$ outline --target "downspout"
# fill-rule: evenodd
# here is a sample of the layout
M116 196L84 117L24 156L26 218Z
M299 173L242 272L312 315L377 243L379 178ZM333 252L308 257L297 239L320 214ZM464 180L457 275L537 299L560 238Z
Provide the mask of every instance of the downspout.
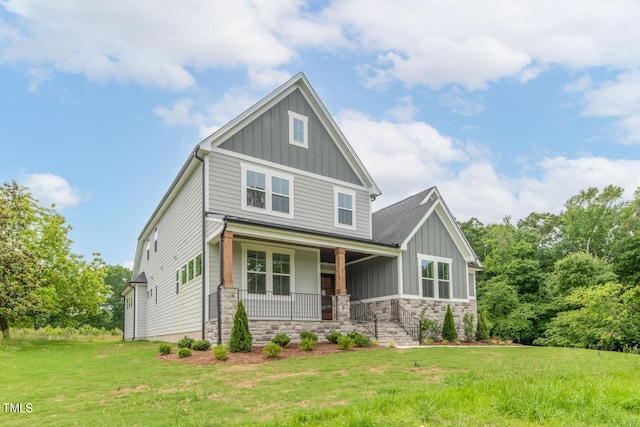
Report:
M223 252L224 234L226 230L227 226L227 222L225 221L220 237L219 249L220 255L219 253L220 261L219 259L220 267L220 282L217 288L217 344L220 345L222 344L222 327L221 323L222 319L221 310L221 289L224 284L224 265Z
M199 146L194 147L193 156L202 163L202 232L201 240L202 264L202 329L201 338L205 340L206 314L206 270L206 258L205 254L206 246L206 219L205 178L205 159L198 156L198 150Z

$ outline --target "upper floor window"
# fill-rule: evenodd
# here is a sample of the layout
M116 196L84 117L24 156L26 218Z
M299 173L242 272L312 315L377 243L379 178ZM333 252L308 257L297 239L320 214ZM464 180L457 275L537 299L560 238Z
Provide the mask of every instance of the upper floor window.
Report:
M468 295L471 299L476 297L476 279L475 272L472 271L468 273Z
M422 296L427 298L444 299L451 299L452 292L451 269L451 260L442 258L419 255L420 267L420 282Z
M289 140L290 144L305 148L308 148L308 117L302 115L288 110L289 118Z
M146 244L146 254L147 262L150 258L150 238L148 238Z
M339 189L334 189L335 219L335 226L344 228L355 229L355 192L349 190Z
M158 228L156 227L154 231L154 252L157 252L158 242Z
M275 215L289 218L293 218L293 199L292 195L293 185L293 177L286 175L248 165L242 165L243 182L242 209Z

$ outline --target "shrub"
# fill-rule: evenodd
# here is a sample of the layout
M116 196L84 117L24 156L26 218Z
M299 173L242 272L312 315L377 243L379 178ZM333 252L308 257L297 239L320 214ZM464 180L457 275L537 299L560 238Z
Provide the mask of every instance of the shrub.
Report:
M369 336L360 333L356 333L351 337L355 346L358 347L367 347L371 346L371 341Z
M214 357L218 360L223 361L227 360L228 355L227 354L227 348L224 344L220 344L214 347L213 346L213 351Z
M203 340L198 340L193 342L191 346L191 349L198 351L206 351L210 349L211 348L211 344L207 340L201 339Z
M187 336L184 336L183 338L179 340L177 344L178 346L178 348L190 348L193 346L192 345L195 341L194 339Z
M420 319L420 325L422 336L433 341L439 340L442 328L439 323L435 320L430 319L425 317Z
M274 358L276 357L282 352L283 348L282 346L274 342L269 342L271 343L266 344L263 349L263 353L269 358Z
M484 341L489 340L490 336L490 325L488 320L486 311L482 310L479 314L478 319L478 323L476 331L476 340L480 341Z
M338 339L343 335L339 332L333 332L331 333L325 335L325 336L328 341L333 344L338 344Z
M244 307L242 301L238 301L237 309L234 318L229 345L229 350L232 352L243 352L247 353L251 351L252 343L252 337L249 328L249 324L246 312Z
M160 354L167 355L165 354L170 354L172 348L170 344L166 343L160 343L159 346L159 350Z
M468 313L466 313L463 318L464 331L467 341L471 341L473 340L474 332L474 328L475 318L474 314Z
M291 340L289 336L285 333L284 333L276 335L274 338L272 338L271 342L277 345L282 348L286 347L290 342Z
M391 339L388 344L390 348L394 348L396 345L395 340Z
M192 354L191 348L183 347L178 349L178 356L179 358L183 358L190 357Z
M453 341L458 341L458 333L455 324L453 314L451 310L450 305L448 305L443 324L442 335L442 340Z
M342 350L347 350L353 346L353 339L348 336L346 336L340 335L337 339L337 343L338 347Z
M317 341L312 339L312 338L307 337L302 339L300 344L300 348L304 351L310 351L314 349L317 343Z
M316 333L309 331L302 331L300 335L301 340L308 339L310 339L316 342L318 341L318 337Z

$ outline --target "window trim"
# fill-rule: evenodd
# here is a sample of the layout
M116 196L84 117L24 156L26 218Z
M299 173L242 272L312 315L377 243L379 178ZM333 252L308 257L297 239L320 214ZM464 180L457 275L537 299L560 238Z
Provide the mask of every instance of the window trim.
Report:
M347 189L338 187L334 187L334 226L338 228L346 229L351 230L356 230L356 225L357 221L356 214L356 192L352 190ZM352 200L352 225L341 223L339 221L339 210L341 209L339 206L339 194L343 194L351 196Z
M241 243L242 257L242 278L241 289L247 291L248 298L253 298L255 295L260 296L264 294L254 294L248 292L248 282L247 255L248 251L258 251L266 253L266 285L265 289L267 293L270 292L273 299L283 298L290 299L294 297L295 289L295 249L274 246L260 245L245 242ZM289 285L289 295L273 295L273 254L281 254L288 255L290 260ZM282 274L275 273L277 276Z
M309 118L303 115L289 110L288 112L289 122L289 144L302 148L308 149L309 138L308 137L308 124ZM302 121L303 125L303 141L299 141L294 138L294 119L297 120Z
M241 209L246 211L275 216L283 218L294 219L294 177L280 172L248 164L241 163ZM249 171L265 175L265 208L254 207L247 204L247 173ZM284 196L280 193L274 193L272 187L272 178L275 177L289 182L289 213L273 210L272 201L273 195Z
M443 300L447 301L454 300L453 293L453 261L451 258L447 258L422 254L417 254L418 262L418 288L420 297L431 300ZM434 263L434 267L433 271L434 277L434 297L428 297L424 295L422 280L423 280L422 273L422 261L430 261ZM441 298L439 294L439 268L438 263L444 263L449 265L449 298Z
M477 299L477 291L476 284L477 282L476 271L472 270L468 270L467 273L467 297L470 299ZM473 295L468 291L473 290ZM468 279L473 278L472 282Z

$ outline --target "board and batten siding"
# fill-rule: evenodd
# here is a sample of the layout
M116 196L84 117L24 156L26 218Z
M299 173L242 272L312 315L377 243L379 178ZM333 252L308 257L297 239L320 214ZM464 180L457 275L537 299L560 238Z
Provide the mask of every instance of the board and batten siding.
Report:
M279 171L276 165L269 167L260 164L256 164L216 151L209 156L210 163L209 210L215 212L223 212L228 215L280 225L307 229L314 231L343 235L349 237L370 238L370 201L368 193L363 189L355 189L344 187L344 190L355 191L356 223L356 230L335 227L335 202L334 187L343 188L328 181L301 174ZM242 163L249 168L253 166L260 169L267 169L285 174L293 177L293 218L286 218L253 211L242 210Z
M139 334L136 338L153 338L169 335L200 331L202 327L202 276L195 278L180 286L180 292L176 295L176 272L183 265L201 253L202 222L202 193L201 168L196 168L158 221L158 250L154 251L153 237L154 230L146 230L151 239L149 261L146 256L146 243L147 235L143 235L144 243L134 276L144 271L147 279L147 289L153 289L153 296L148 298L146 294L137 296L146 306L146 332L144 336Z
M467 299L467 263L452 239L437 213L433 212L422 226L408 242L406 253L403 254L403 294L408 295L420 295L418 254L452 259L451 273L452 285L452 295L454 299Z
M396 257L378 257L346 265L346 271L347 293L361 300L383 297L398 294L398 262Z
M300 91L297 89L220 145L220 148L275 163L358 185L363 185L355 172ZM308 117L308 148L299 147L289 143L289 117L288 110Z

